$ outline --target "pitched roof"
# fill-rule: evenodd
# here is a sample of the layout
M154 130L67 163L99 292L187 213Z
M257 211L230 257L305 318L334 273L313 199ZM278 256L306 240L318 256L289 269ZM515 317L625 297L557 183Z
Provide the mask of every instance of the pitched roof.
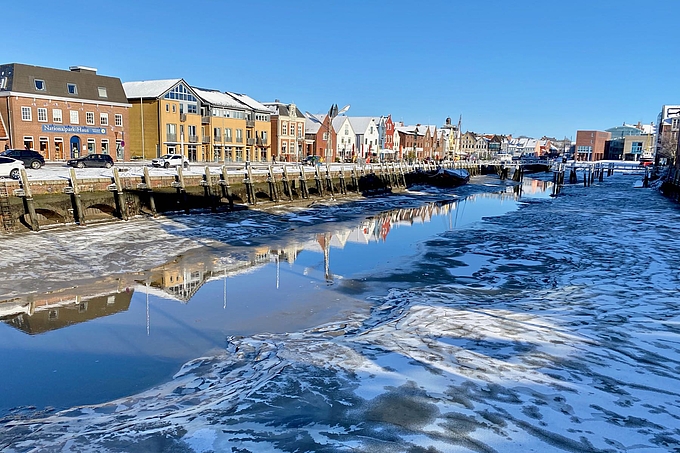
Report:
M241 102L252 109L268 113L270 113L270 111L266 106L245 94L229 92L224 92L231 96L238 101Z
M233 97L225 93L215 90L210 90L193 87L192 88L200 99L209 105L233 108L243 110L247 109L247 106Z
M265 102L261 103L268 108L272 113L281 116L290 116L290 110L289 106L293 104L286 104L279 102ZM295 109L296 111L296 116L300 118L304 118L305 116L299 109L296 105Z
M65 70L14 63L7 64L0 65L0 78L7 78L5 86L1 91L14 92L36 96L51 96L81 100L94 101L102 103L128 103L126 96L119 78L100 75L96 74L96 68L74 67L70 70ZM70 92L68 85L75 84L75 92ZM105 88L105 95L101 96L99 88ZM42 82L42 88L38 89L36 81Z
M305 116L306 119L305 124L305 132L310 134L314 134L318 133L319 129L321 128L321 124L325 119L327 115L319 114L311 115L319 121L319 122L314 121L309 118Z
M374 117L348 117L353 129L356 133L361 135L365 133L368 127L372 120L373 120L377 127L377 124Z
M135 81L127 82L123 83L123 88L128 99L149 98L157 98L181 81L183 79L163 79L165 80Z

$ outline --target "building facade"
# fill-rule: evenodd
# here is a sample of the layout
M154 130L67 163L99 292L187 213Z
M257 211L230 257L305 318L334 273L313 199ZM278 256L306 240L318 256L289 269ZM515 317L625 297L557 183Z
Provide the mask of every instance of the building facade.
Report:
M580 131L577 131L575 146L575 160L582 161L596 161L604 159L605 147L605 142L611 138L611 134L605 131L584 130Z
M271 111L271 139L272 159L287 162L293 162L302 160L305 156L305 123L306 119L304 115L295 104L285 104L277 100L271 103L263 103Z
M12 63L0 66L0 147L5 148L28 148L40 152L47 161L61 161L94 153L107 154L119 161L128 160L130 155L125 143L129 138L129 105L119 78L97 75L97 69L77 66L64 70Z

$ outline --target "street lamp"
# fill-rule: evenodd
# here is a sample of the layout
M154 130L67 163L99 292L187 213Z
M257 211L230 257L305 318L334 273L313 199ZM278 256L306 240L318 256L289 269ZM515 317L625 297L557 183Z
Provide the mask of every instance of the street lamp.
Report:
M349 110L350 106L349 104L338 110L337 104L332 105L328 113L329 120L328 125L323 125L325 124L313 115L308 112L305 112L306 117L313 122L326 126L328 136L326 142L326 162L328 162L332 155L331 147L332 143L332 135L331 131L333 119L339 115L345 113Z

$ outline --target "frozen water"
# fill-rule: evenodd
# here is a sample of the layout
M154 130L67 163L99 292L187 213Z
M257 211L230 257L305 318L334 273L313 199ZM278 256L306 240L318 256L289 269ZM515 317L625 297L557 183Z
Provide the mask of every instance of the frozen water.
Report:
M223 351L187 363L172 381L112 403L64 411L54 414L5 417L0 440L6 451L369 451L373 452L430 451L515 452L538 451L605 452L680 450L680 332L678 263L680 211L656 192L632 188L633 177L617 176L588 188L573 185L554 200L533 200L506 214L442 233L425 243L409 265L356 277L372 289L373 310L367 314L347 315L347 319L298 332L232 337Z

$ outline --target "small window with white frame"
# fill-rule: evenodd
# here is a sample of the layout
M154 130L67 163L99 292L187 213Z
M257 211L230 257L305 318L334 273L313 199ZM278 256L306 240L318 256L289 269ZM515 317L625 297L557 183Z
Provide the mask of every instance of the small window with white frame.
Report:
M34 82L35 89L38 91L44 91L46 90L45 81L40 79L35 79Z
M100 113L100 125L104 126L108 126L108 113Z
M62 123L63 119L62 118L62 110L60 109L53 109L53 122L58 123Z
M78 93L77 87L76 84L72 83L67 83L67 90L69 94L73 95L77 95Z
M79 112L77 111L71 110L70 112L69 110L70 116L70 124L79 124Z
M22 121L32 121L32 112L31 107L23 106L21 108Z
M34 145L33 136L24 136L23 139L24 147L28 148L29 149L34 149Z
M94 125L95 123L95 119L94 112L86 112L86 124L89 125Z
M105 87L98 87L98 91L99 97L105 98L109 97L107 95L107 88Z
M48 121L48 117L47 108L38 108L37 111L38 117L38 121L41 122L46 122Z
M123 127L123 115L121 114L115 114L114 117L115 126Z

